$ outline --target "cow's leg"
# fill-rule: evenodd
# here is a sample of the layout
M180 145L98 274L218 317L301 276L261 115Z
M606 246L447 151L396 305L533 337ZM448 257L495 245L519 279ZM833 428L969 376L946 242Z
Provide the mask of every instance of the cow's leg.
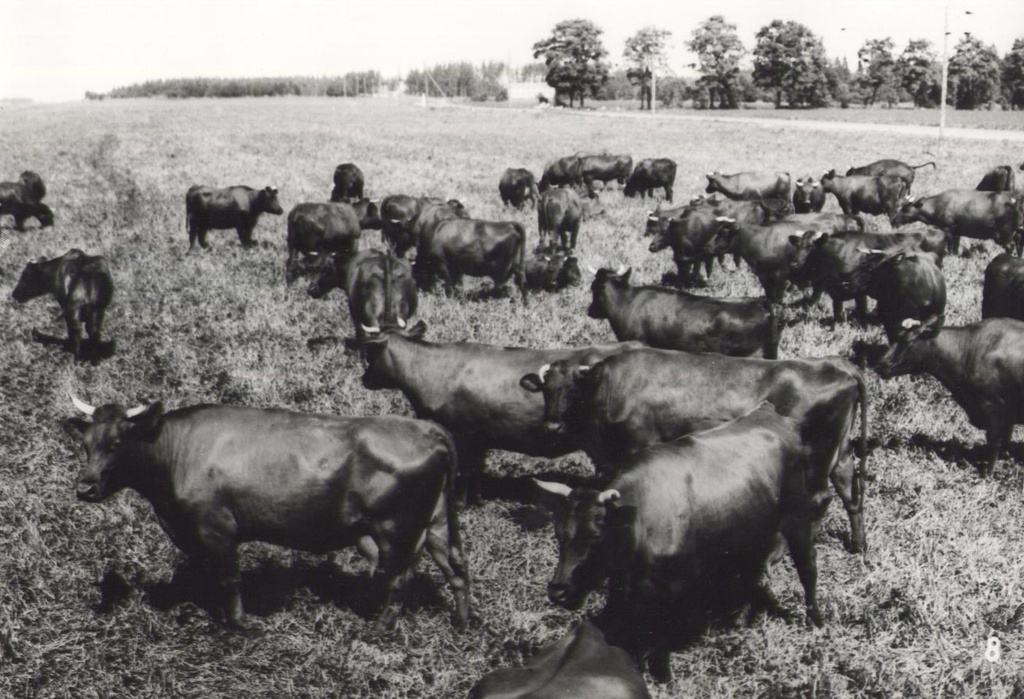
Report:
M481 492L482 476L485 464L485 457L486 451L471 441L458 440L456 444L456 450L459 466L459 477L456 483L456 496L458 501L463 504L478 504L482 501Z
M458 532L458 522L449 520L448 498L453 494L449 488L438 500L426 539L426 547L429 554L448 582L455 600L457 626L464 626L468 620L469 612L469 575L461 547ZM454 518L454 507L451 514Z
M863 489L864 485L856 472L856 464L851 454L842 455L830 475L834 490L841 500L849 518L851 530L850 547L853 553L865 552L867 548L863 518Z
M805 603L807 614L813 623L819 627L823 626L823 619L818 605L816 592L817 576L816 550L814 543L814 521L805 515L783 523L782 528L783 535L786 539L791 555L805 593Z
M208 229L200 229L197 234L200 246L205 250L209 250L210 246L207 240Z
M576 248L580 225L579 220L571 227L571 249L574 251Z
M855 311L858 322L864 326L867 326L868 312L868 305L867 295L861 294L856 296L855 303Z
M189 244L189 251L193 250L196 242L197 236L197 232L195 228L191 224L188 226Z
M664 189L667 201L667 202L671 203L673 200L673 190L672 186L665 185Z
M298 253L297 249L290 247L286 263L285 276L286 284L292 284L296 278L295 267L297 261Z
M254 224L244 224L237 227L237 232L241 245L247 248L252 247L256 244L253 239L253 234Z
M521 295L522 303L524 308L528 307L527 288L524 269L520 266L513 271L513 280Z
M68 343L73 356L77 359L81 357L82 325L79 312L79 307L69 306L64 309L64 316L68 337Z
M396 522L384 522L374 536L379 551L378 555L379 565L378 577L384 581L385 589L385 597L377 624L378 629L389 629L393 627L403 609L405 588L409 573L418 552L426 536L426 531L409 531L407 527L397 527L400 531L394 531Z
M584 178L584 182L587 190L588 197L592 199L596 198L597 195L594 189L594 184L593 179Z
M24 224L27 218L27 217L22 215L18 213L13 213L14 220L14 224L15 230L20 232L24 231Z
M833 320L835 325L845 322L845 314L844 301L835 297L832 299L833 311Z
M1008 433L1012 435L1012 424L1008 427L1005 425L1003 420L1000 418L992 421L986 430L987 438L986 453L985 460L980 470L980 475L984 478L992 475L996 464L1004 448L1004 439L1006 445L1010 444L1007 438Z
M672 679L672 672L670 662L670 653L667 649L660 648L650 653L647 659L647 668L654 681L660 684L669 683Z

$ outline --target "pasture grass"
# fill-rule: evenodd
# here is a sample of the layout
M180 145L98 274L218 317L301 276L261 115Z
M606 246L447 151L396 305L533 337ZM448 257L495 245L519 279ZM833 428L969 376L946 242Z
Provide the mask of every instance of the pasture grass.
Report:
M503 210L496 184L505 167L526 166L538 174L550 157L595 148L678 161L677 202L698 192L708 170L786 169L798 176L890 156L917 163L933 142L878 134L848 136L720 123L556 118L542 111L423 109L391 102L310 99L222 101L115 101L0 109L0 171L7 180L30 168L45 177L56 227L17 233L4 218L0 279L0 325L6 332L0 372L0 695L16 697L461 697L485 671L523 662L541 645L561 636L579 615L548 605L543 592L557 558L550 523L519 486L526 474L592 473L582 453L549 462L498 452L489 457L488 501L460 516L471 568L476 619L464 633L452 629L450 595L430 561L417 565L410 608L391 634L373 630L376 595L355 552L341 552L335 562L259 543L242 546L243 600L256 629L243 635L212 622L199 586L141 498L128 492L95 506L74 501L74 481L83 457L58 426L72 412L68 389L93 404L163 400L169 409L202 402L224 402L353 415L410 412L400 392L363 390L361 361L330 342L310 351L307 340L353 334L338 291L321 302L306 297L304 282L284 286L284 217L264 216L256 229L257 249L242 250L233 232L213 232L213 252L187 254L183 199L190 184L278 186L285 209L304 201L327 200L334 166L351 160L363 169L372 198L394 193L457 196L477 218L521 220L535 240L535 213ZM906 377L884 382L868 370L872 452L867 507L868 556L851 556L841 544L849 522L838 503L829 508L819 538L819 593L827 626L813 630L802 619L802 591L789 561L779 561L768 573L770 588L788 615L760 619L749 628L717 630L672 658L675 681L651 688L654 697L1018 697L1024 695L1024 478L1019 444L986 482L975 474L984 439L937 381ZM510 293L490 294L488 280L453 297L423 296L419 307L431 340L551 347L613 340L608 325L586 318L587 286L555 296L535 294L527 311ZM9 295L27 258L61 254L71 247L107 255L118 287L104 333L118 343L116 355L94 366L31 340L32 329L63 337L52 300L15 304ZM583 265L632 265L634 283L654 283L673 267L668 253L650 254L641 233L650 203L603 192L606 213L584 224L580 245ZM780 348L782 358L848 354L854 340L882 341L878 327L830 326L830 305L791 310ZM936 171L920 170L914 191L924 194L974 185L990 166L1020 160L1020 151L999 142L949 141ZM982 270L997 250L987 243L946 262L949 325L979 320ZM753 276L728 264L713 274L708 294L760 295ZM985 660L986 640L994 634L1003 644L1000 663Z

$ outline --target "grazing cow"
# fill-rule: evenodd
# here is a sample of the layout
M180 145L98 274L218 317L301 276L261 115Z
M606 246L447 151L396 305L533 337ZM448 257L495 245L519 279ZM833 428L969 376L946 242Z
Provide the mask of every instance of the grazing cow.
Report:
M356 214L359 220L360 229L365 230L382 230L382 223L379 210L377 204L368 199L364 198L350 203Z
M351 203L364 197L364 176L359 167L351 163L345 163L340 165L335 169L333 177L334 186L331 193L330 201Z
M667 202L673 202L673 189L677 166L673 160L665 158L658 159L646 159L639 162L627 180L623 191L625 196L631 198L639 194L641 198L654 196L654 189L663 188Z
M452 434L457 446L460 470L467 482L471 498L477 501L486 450L498 449L552 459L580 449L579 443L569 435L549 434L544 427L544 399L519 388L520 377L541 365L565 359L574 363L594 362L623 350L641 347L640 343L614 343L578 349L554 349L540 350L502 347L465 342L445 344L431 343L421 340L427 326L421 321L407 330L383 329L379 335L349 346L364 348L367 366L361 382L368 390L397 389L404 393L418 418L432 420L442 425Z
M380 208L380 216L382 223L382 237L385 243L395 250L398 257L404 257L409 250L415 249L417 245L416 226L421 212L430 204L445 203L458 218L468 218L468 212L458 199L445 200L429 197L416 198L404 195L391 195L382 200Z
M986 268L984 275L982 310L982 318L1005 317L1024 320L1024 261L1007 253L1002 253L993 259Z
M581 159L578 155L553 160L546 164L542 177L538 184L538 190L542 193L553 187L562 186L582 186Z
M580 155L580 175L585 186L589 197L594 198L596 194L593 187L595 179L606 184L612 181L617 181L620 185L624 185L631 174L633 169L633 162L631 157L627 155L614 155L606 153L589 155Z
M621 649L608 644L603 635L590 621L584 619L559 640L544 645L524 667L493 670L479 680L470 691L468 699L651 699L648 690L629 655Z
M244 624L236 546L247 541L264 541L314 553L326 553L354 544L374 565L388 590L380 623L388 626L400 612L406 579L424 545L446 579L456 600L456 623L463 626L469 617L469 578L463 556L453 491L457 455L450 436L436 424L400 417L343 417L225 405L197 405L165 413L161 402L127 410L114 403L95 408L75 399L75 405L94 420L66 419L62 427L85 448L87 461L78 478L77 498L95 504L129 486L149 501L162 528L181 550L209 566L222 595L224 620L235 627Z
M1009 251L1016 241L1020 255L1020 231L1022 227L1022 211L1024 199L1019 199L1014 193L1002 192L979 192L975 190L954 189L926 198L906 199L892 220L893 226L900 226L917 221L940 228L950 236L950 252L956 255L959 251L959 239L963 236L985 240L992 239Z
M40 176L33 171L23 171L17 182L0 182L0 215L11 215L14 219L15 230L23 231L25 221L29 218L36 218L42 228L52 226L54 222L52 210L46 205L41 203L46 193L46 188Z
M532 206L536 206L539 196L537 185L534 176L529 170L521 168L507 168L499 181L499 192L504 205L512 204L516 209L522 209L526 201L530 201Z
M906 191L905 181L897 177L889 176L872 177L868 176L837 176L834 168L821 177L821 185L824 192L834 194L844 214L856 215L862 213L874 215L885 215L891 220L896 215Z
M992 168L983 178L976 188L976 191L1000 192L1001 191L1012 192L1016 191L1016 182L1015 173L1012 167L1007 165Z
M576 441L589 456L599 474L611 474L626 468L635 452L650 445L673 440L707 427L708 421L733 419L756 407L762 401L770 401L779 413L797 420L813 469L829 474L834 487L848 513L851 527L851 549L858 552L866 548L863 524L863 479L866 471L867 395L863 377L856 367L844 358L802 359L781 361L652 349L636 349L593 363L562 361L543 366L540 372L523 376L520 385L528 392L542 393L545 401L545 426L550 433ZM859 405L861 410L860 465L856 470L848 442Z
M800 214L821 212L826 200L826 194L822 187L820 182L815 181L813 177L809 177L797 179L793 191L793 208L795 213Z
M709 278L713 268L714 258L722 252L709 252L709 245L721 231L736 224L733 218L717 214L713 209L701 207L689 209L677 219L661 219L655 222L656 230L648 251L655 253L666 248L671 248L677 269L679 284L686 286L705 286L707 282L701 277L700 266L704 265L705 273Z
M547 589L550 602L571 609L579 608L589 593L608 579L608 601L596 621L610 641L640 659L647 659L649 672L660 682L671 680L669 652L687 643L723 614L734 615L765 596L760 581L782 534L804 589L806 613L816 626L824 625L817 601L817 565L814 538L818 523L832 498L827 494L828 471L808 461L796 421L779 415L767 401L746 414L717 427L639 451L628 460L626 467L604 491L537 481L554 511L559 562Z
M884 159L859 167L852 167L847 170L846 176L862 176L873 177L894 176L899 178L906 184L906 194L910 195L917 170L929 166L936 168L936 163L930 161L920 165L910 165L898 160L890 159Z
M388 253L375 250L364 250L349 258L332 254L330 261L322 267L318 276L308 287L307 294L314 298L322 298L334 288L341 288L345 290L350 313L357 339L380 332L383 327L405 327L408 320L415 314L418 304L418 294L409 263Z
M652 347L697 352L713 352L733 356L762 356L769 359L776 359L780 330L778 314L774 313L769 302L762 298L711 298L654 286L633 287L629 285L630 269L617 272L607 269L599 269L591 286L592 300L587 312L590 318L608 320L617 339L621 341L636 340Z
M78 249L71 249L62 256L49 259L41 258L26 265L12 294L13 299L20 303L45 295L52 294L59 305L66 325L70 348L76 359L83 359L82 338L83 322L91 343L96 346L100 341L105 312L113 297L114 287L107 261L103 256L90 256Z
M537 209L538 217L539 245L542 249L555 244L556 237L565 251L575 250L583 212L582 202L574 190L563 188L555 188L542 193ZM550 238L547 246L544 242Z
M307 259L313 255L321 256L330 253L338 255L344 263L358 252L361 233L361 229L358 216L353 207L345 203L333 203L311 202L296 205L287 215L287 240L288 256L285 273L286 282L291 283L296 277L297 259L300 253Z
M709 194L716 192L720 192L730 199L739 200L758 200L775 198L784 201L788 208L791 197L791 178L789 173L743 172L730 175L726 175L717 172L706 175L708 182L705 192Z
M980 470L983 477L991 474L999 457L1011 443L1014 425L1024 423L1024 349L1024 322L1008 318L989 318L977 323L956 327L945 327L932 339L903 340L890 347L875 369L885 379L900 375L930 374L949 390L953 398L965 411L971 424L987 432L987 460Z
M432 230L424 231L417 241L417 254L414 272L420 288L429 288L435 276L441 279L447 293L460 284L463 276L490 277L496 290L511 279L520 292L523 305L527 306L527 290L525 280L526 231L519 222L498 222L456 218L442 221Z
M527 259L525 267L526 288L543 290L549 292L556 292L571 286L579 285L582 279L582 274L576 257L559 252L549 254L537 253Z
M235 228L241 244L245 247L254 247L253 230L262 212L280 216L283 211L278 199L278 189L268 186L260 191L246 186L235 186L219 189L194 184L186 193L186 219L191 251L197 239L204 249L209 248L206 237L208 231Z
M925 252L903 249L875 253L883 260L875 263L867 287L868 295L877 300L877 310L889 342L894 344L904 340L912 341L918 337L933 338L943 327L945 319L946 287L943 275L932 254Z

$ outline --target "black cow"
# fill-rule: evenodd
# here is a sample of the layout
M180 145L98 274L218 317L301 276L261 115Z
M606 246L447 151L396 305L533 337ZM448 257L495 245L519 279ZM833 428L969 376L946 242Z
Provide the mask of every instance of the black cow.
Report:
M36 218L43 229L54 224L54 217L51 209L40 201L46 196L46 188L41 178L37 173L30 171L23 171L16 182L0 182L0 215L11 215L14 219L15 230L23 231L25 221L29 218Z
M991 474L999 457L1011 444L1014 425L1024 423L1024 340L1024 322L1008 318L989 318L977 323L958 327L944 327L934 338L901 341L891 347L877 364L876 371L884 378L908 374L930 374L949 390L953 398L965 411L971 424L987 432L987 459L981 470L982 477Z
M796 179L793 191L793 208L796 214L817 213L823 209L826 199L826 194L820 182L815 181L812 176Z
M512 204L516 209L521 209L527 201L531 201L531 206L536 206L540 196L534 176L529 170L521 168L507 168L499 181L499 192L504 205Z
M608 645L603 635L590 621L583 620L560 639L543 646L524 667L493 670L479 680L470 691L468 699L650 699L650 695L631 658L622 649Z
M570 286L580 285L582 274L576 257L559 252L553 253L536 253L527 259L525 267L526 286L530 289L537 289L555 293Z
M687 643L722 615L734 615L766 595L759 584L781 533L803 586L807 616L820 627L823 623L817 600L817 565L814 538L818 524L832 498L827 493L829 472L819 464L809 463L796 420L778 415L769 403L763 403L754 410L716 428L641 450L629 459L625 468L604 491L584 487L573 489L559 483L537 483L551 495L559 554L558 565L547 590L551 602L574 610L608 579L608 603L596 619L610 641L647 662L651 675L661 682L670 680L669 652Z
M780 361L652 349L636 349L593 363L559 361L523 377L520 385L527 391L545 395L545 423L549 432L576 441L589 456L599 474L611 474L628 467L635 452L647 446L676 439L706 427L709 421L734 419L765 401L771 402L779 413L798 421L801 437L809 450L811 469L829 476L851 519L851 550L860 551L866 547L863 525L863 479L866 467L867 397L863 376L852 363L842 358L804 359ZM860 467L855 468L849 440L859 404L861 412Z
M527 306L527 290L525 279L526 231L519 222L498 222L456 218L442 221L433 229L422 233L417 242L417 254L414 270L418 284L423 288L430 288L435 276L441 279L447 293L460 284L463 276L490 277L496 290L511 279L520 292L523 304Z
M885 215L891 220L896 215L906 191L905 182L898 177L890 176L837 176L834 168L821 177L821 186L824 191L835 196L844 214L855 214L865 213L875 215Z
M399 257L404 257L407 252L417 246L417 224L420 214L429 204L445 203L457 217L468 218L469 214L462 203L455 199L444 200L431 197L423 197L417 198L404 195L391 195L382 200L380 208L380 216L382 223L382 237L385 243L393 249Z
M789 173L744 172L728 175L715 172L706 175L708 183L705 191L709 194L716 192L720 192L730 199L743 200L779 199L785 202L788 208L791 197L791 178Z
M778 220L792 214L791 203L785 199L773 198L750 200L734 200L716 193L709 196L700 195L690 200L689 207L708 207L714 210L717 214L731 217L742 223L751 223L757 225L765 225L774 220Z
M555 245L555 238L558 238L562 248L567 251L575 249L583 213L582 203L575 191L565 188L555 188L544 192L541 196L537 209L539 238L539 248L544 248ZM546 245L544 240L551 238Z
M646 159L639 162L627 180L624 187L624 195L631 198L639 194L641 198L654 196L654 189L663 188L667 202L673 202L673 189L677 166L673 160L665 158L658 159Z
M553 187L560 186L580 186L583 182L581 167L581 158L577 155L553 160L546 164L542 177L538 184L538 190L542 193Z
M1024 261L1007 253L1003 253L994 258L986 268L984 275L982 310L982 318L1005 317L1024 320Z
M720 231L735 225L735 220L727 216L719 215L712 208L700 207L689 209L677 219L660 219L654 223L656 231L648 248L650 252L655 253L666 248L671 248L677 269L679 285L702 286L707 283L701 278L700 265L704 265L705 273L709 278L713 268L714 258L725 251L711 252L709 247Z
M894 176L899 178L906 184L906 194L910 195L917 170L929 166L936 168L936 163L930 161L920 165L910 165L898 160L890 159L883 159L864 166L849 168L845 174L849 176L862 176L873 177Z
M330 262L322 267L318 276L308 287L307 294L314 298L322 298L334 288L345 289L350 314L357 339L381 332L382 327L404 327L417 310L418 294L409 263L388 253L375 250L364 250L350 258L332 254Z
M917 221L940 228L950 236L950 252L956 255L959 251L959 239L963 236L985 240L992 239L1009 251L1015 242L1020 255L1020 231L1024 222L1022 215L1024 200L1013 193L1003 192L979 192L975 190L954 189L926 198L906 199L892 221L894 226L900 226Z
M1015 173L1012 167L1007 165L992 168L983 178L976 188L976 191L1002 192L1013 192L1016 190L1016 178Z
M87 461L78 478L77 499L95 504L129 486L149 501L162 528L182 551L208 566L221 593L224 619L235 627L243 624L237 545L249 541L266 541L314 553L326 553L354 544L372 563L388 590L379 624L389 625L401 611L404 584L423 546L444 575L455 598L457 624L464 625L469 615L469 578L462 551L453 489L457 457L451 437L436 424L399 417L343 417L224 405L197 405L165 413L161 402L128 410L114 404L94 408L75 399L75 405L94 420L67 419L62 427L85 448Z
M78 249L71 249L62 256L49 259L41 258L26 265L12 294L13 299L20 303L42 296L52 294L59 305L66 325L70 349L76 358L82 359L82 336L83 324L94 347L99 345L105 312L113 297L114 285L107 261L103 256L91 256Z
M890 344L903 340L912 341L918 337L927 338L933 337L942 329L945 319L946 287L943 275L931 253L902 249L881 254L884 259L874 267L868 286L868 294L877 301L877 310Z
M186 193L186 220L190 242L190 251L194 248L197 238L202 248L209 248L206 237L208 230L236 229L241 244L245 247L254 246L253 230L261 214L265 212L275 215L281 215L283 211L278 199L278 189L268 186L260 191L246 186L235 186L219 189L194 184Z
M287 283L293 282L297 274L296 269L299 254L307 258L313 255L322 256L326 254L337 254L343 262L351 258L358 252L361 235L361 229L358 216L353 207L345 203L310 202L296 205L287 215L287 239L288 257L286 263L285 277Z
M340 165L335 169L333 177L334 186L331 193L330 201L351 203L364 197L364 176L359 167L351 163L345 163Z
M761 356L771 359L777 358L780 329L778 314L774 313L769 302L762 298L711 298L654 286L633 287L629 285L630 269L617 272L607 269L599 269L591 286L592 300L587 312L590 318L608 320L617 339L621 341L636 340L652 347L697 352L715 352L732 356Z
M421 321L413 327L402 331L384 328L380 334L359 344L365 351L367 367L362 379L363 386L371 390L398 389L405 394L418 418L432 420L444 426L455 438L461 471L467 482L472 499L479 499L480 480L486 450L498 449L552 459L580 449L579 443L570 435L549 434L544 427L544 399L518 388L521 377L539 366L564 359L576 363L593 362L626 349L641 347L640 343L615 343L577 349L546 349L509 348L465 342L446 344L429 343L421 340L427 326Z
M596 194L593 186L595 181L602 181L606 186L608 182L616 181L623 186L633 171L633 162L631 157L627 155L614 155L606 153L601 154L580 155L580 175L589 197L594 198Z

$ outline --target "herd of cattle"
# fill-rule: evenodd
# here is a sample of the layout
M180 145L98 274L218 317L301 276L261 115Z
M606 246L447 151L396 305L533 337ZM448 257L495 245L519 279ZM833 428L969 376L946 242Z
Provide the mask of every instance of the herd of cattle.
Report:
M161 403L131 408L73 403L92 420L66 419L62 426L87 452L76 490L80 500L95 503L127 487L149 500L161 525L178 548L209 565L220 588L225 622L243 624L236 545L257 539L317 553L354 545L370 560L387 594L380 622L388 625L401 610L404 581L424 547L452 589L459 626L470 618L469 572L458 523L459 500L478 501L485 455L496 448L547 459L583 450L593 461L600 488L536 481L537 497L553 511L560 560L547 589L550 602L576 610L590 593L607 584L608 601L602 612L538 654L529 668L494 672L478 684L471 696L649 696L634 664L642 661L658 681L670 678L669 656L717 619L758 611L765 603L761 574L783 538L804 587L807 617L819 626L815 532L835 492L850 518L849 550L866 551L864 520L869 398L860 368L845 357L777 359L787 288L809 288L811 304L829 294L836 324L845 321L844 302L854 299L858 320L867 320L867 297L874 298L889 345L870 361L881 376L929 373L941 381L989 440L983 475L990 473L1024 415L1024 207L1012 167L996 167L975 190L958 189L923 198L910 195L917 167L893 160L791 181L789 173L708 174L706 192L682 207L651 212L644 231L653 253L670 247L678 274L665 276L675 286L699 286L728 255L746 262L765 290L761 298L714 298L664 286L631 286L631 269L594 269L589 317L607 320L619 342L587 347L543 350L425 341L425 322L412 323L419 294L440 279L448 292L465 276L491 278L496 288L512 280L525 308L529 290L554 292L582 281L576 253L581 223L597 210L595 182L622 184L625 196L673 196L676 163L603 154L570 156L548 163L539 181L526 169L507 169L498 185L505 205L536 207L539 245L529 252L524 224L472 219L460 201L392 194L378 203L365 198L363 173L350 162L337 167L329 202L298 203L287 215L285 282L311 271L310 297L345 290L355 333L345 344L365 360L364 387L402 390L417 417L342 417L225 405L201 405L165 412ZM74 249L60 257L28 263L12 295L18 303L52 293L66 321L70 352L83 359L100 340L104 313L114 295L113 277L106 259ZM193 186L185 195L188 241L208 249L207 231L234 228L243 247L251 245L260 214L284 214L275 188ZM985 270L982 322L945 328L944 255L958 253L960 236L993 240L1006 248ZM18 231L31 216L45 228L54 224L41 177L26 171L16 183L0 183L0 213L13 215ZM361 244L366 230L380 230L384 250ZM865 215L888 217L894 231L881 233ZM844 213L822 213L829 192Z

